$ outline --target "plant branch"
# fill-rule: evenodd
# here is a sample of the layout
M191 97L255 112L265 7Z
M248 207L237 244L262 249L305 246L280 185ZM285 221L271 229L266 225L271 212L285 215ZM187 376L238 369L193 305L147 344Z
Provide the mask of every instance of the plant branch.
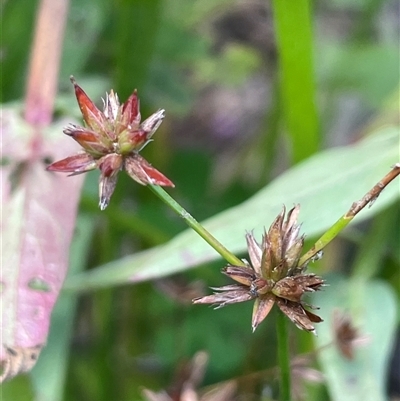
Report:
M305 254L301 258L299 262L299 266L303 265L311 259L320 251L340 233L353 219L364 207L368 205L371 207L385 187L400 174L400 163L396 163L392 168L392 170L387 174L362 198L358 201L353 203L348 211L336 222L319 238L311 249Z
M176 212L179 216L185 220L186 224L194 230L198 234L213 248L229 263L236 266L242 266L245 264L227 249L214 237L177 202L163 189L159 186L149 185L148 186L159 198Z

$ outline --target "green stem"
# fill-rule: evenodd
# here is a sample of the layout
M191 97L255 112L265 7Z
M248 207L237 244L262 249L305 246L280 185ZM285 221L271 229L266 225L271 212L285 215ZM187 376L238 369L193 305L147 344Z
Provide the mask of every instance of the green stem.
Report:
M279 390L280 398L279 396L280 401L291 401L291 386L290 363L287 324L285 315L280 311L278 311L277 320L277 332L278 354L278 359L280 370L280 392Z
M229 263L233 265L239 266L243 266L245 264L243 262L228 250L214 237L198 222L179 204L163 189L161 187L152 185L147 186L165 203L172 209L181 217L185 220L186 224L190 227L197 233Z
M313 257L320 251L338 235L352 220L354 216L349 217L349 216L344 215L336 222L320 237L309 251L300 258L298 265L301 266Z
M309 251L300 258L298 265L301 266L311 259L340 233L353 219L360 211L368 205L371 206L388 184L389 185L400 173L400 163L396 163L392 168L390 172L385 175L379 182L358 201L353 203L348 211L323 234Z

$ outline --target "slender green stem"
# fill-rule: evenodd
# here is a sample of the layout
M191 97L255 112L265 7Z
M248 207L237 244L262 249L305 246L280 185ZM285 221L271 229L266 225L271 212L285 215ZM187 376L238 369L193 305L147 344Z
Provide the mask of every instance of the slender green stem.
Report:
M186 224L190 227L197 233L229 263L233 265L243 266L245 264L243 262L228 250L214 237L198 222L179 204L163 189L161 187L152 185L147 186L165 203L170 207L181 217L185 220Z
M300 258L298 265L301 266L312 258L330 242L347 226L360 211L368 205L371 206L376 200L380 194L385 188L391 182L400 174L400 163L396 163L392 168L390 172L385 175L379 182L358 201L353 203L348 211L337 221L321 236L310 250Z
M320 237L309 251L300 258L298 265L301 266L313 257L320 251L330 242L350 223L354 217L349 217L344 215L337 221Z
M277 320L277 332L278 354L278 359L280 370L280 386L279 397L280 401L291 401L291 385L290 362L288 336L287 324L285 315L280 311L278 311Z

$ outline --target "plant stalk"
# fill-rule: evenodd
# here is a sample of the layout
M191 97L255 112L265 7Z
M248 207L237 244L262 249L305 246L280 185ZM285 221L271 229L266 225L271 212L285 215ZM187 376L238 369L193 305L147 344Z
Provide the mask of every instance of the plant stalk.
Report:
M279 401L291 401L291 380L290 363L289 346L287 324L286 318L284 314L280 311L278 311L277 318L277 332L278 354L278 359L280 371L280 382Z
M280 105L285 117L285 124L292 143L293 161L296 163L307 158L318 150L320 141L318 116L315 98L315 77L313 57L313 42L311 0L273 0L271 4L276 42L278 56L280 83Z
M197 233L229 263L236 266L243 266L245 263L238 258L227 249L214 237L195 219L160 186L148 185L148 186L156 195L182 218L183 218L187 225L193 229Z
M358 201L353 203L348 211L338 220L320 237L309 251L300 258L298 265L301 266L309 261L341 232L354 218L360 211L368 205L371 207L385 187L399 175L400 175L400 163L396 163L392 168L390 172L385 175L379 182Z
M57 91L58 78L64 32L67 16L69 0L41 0L40 3L37 17L35 35L30 59L27 86L25 100L25 118L28 123L38 127L45 126L51 123L55 98Z

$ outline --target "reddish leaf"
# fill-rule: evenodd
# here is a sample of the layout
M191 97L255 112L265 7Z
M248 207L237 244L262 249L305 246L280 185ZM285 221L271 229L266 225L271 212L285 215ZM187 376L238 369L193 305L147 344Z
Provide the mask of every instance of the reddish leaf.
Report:
M44 157L57 159L77 150L76 144L60 134L62 125L53 125L47 129L45 143L40 133L34 132L20 119L18 111L4 108L2 112L1 129L4 140L2 154L5 159L1 168L2 198L2 218L1 233L3 240L1 267L1 334L0 357L3 364L3 373L0 380L12 377L22 371L29 370L34 364L42 346L46 343L51 313L67 271L69 247L74 227L82 177L69 178L46 171Z

